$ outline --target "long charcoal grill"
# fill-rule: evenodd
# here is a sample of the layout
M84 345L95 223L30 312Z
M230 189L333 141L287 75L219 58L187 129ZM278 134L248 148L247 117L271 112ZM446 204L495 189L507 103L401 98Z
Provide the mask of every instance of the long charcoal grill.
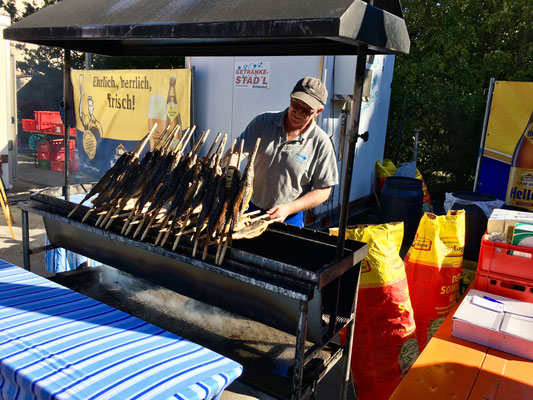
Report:
M357 296L345 292L356 293L359 273L358 264L365 251L365 246L345 240L355 149L358 138L368 138L368 134L359 134L359 120L367 54L409 53L410 43L399 0L304 0L293 2L270 0L259 2L244 0L199 0L194 2L157 0L149 2L114 0L64 0L27 17L4 30L4 39L64 48L64 86L65 114L69 115L71 105L70 70L71 50L115 56L157 55L213 56L324 55L357 54L354 88L339 221L339 236L336 242L320 233L304 229L300 231L279 224L271 227L262 237L235 246L222 267L215 266L210 259L203 262L188 256L186 248L174 253L65 219L65 212L71 205L67 202L60 204L45 194L37 195L29 204L22 205L25 266L29 268L28 212L43 215L51 242L132 272L199 297L210 280L223 282L216 296L223 303L289 332L296 331L297 341L291 396L300 399L302 392L303 346L307 331L318 346L331 338L344 318L348 318L342 391L345 398L350 375L351 346L354 323L354 310ZM64 197L69 200L69 118L65 122L65 176ZM247 295L246 307L239 306L226 291L231 285L237 286ZM130 250L142 259L159 262L141 263L129 255Z
M217 306L297 336L295 363L292 374L293 385L300 393L302 385L310 386L303 381L303 367L318 349L325 345L353 318L352 309L357 292L360 264L367 252L367 244L347 240L343 257L339 261L336 257L336 238L321 232L289 226L281 223L273 224L260 237L234 241L222 265L215 265L213 261L217 246L212 246L205 261L192 257L192 242L185 236L176 251L151 245L155 238L149 235L143 242L119 234L120 228L111 231L93 227L96 216L83 223L66 216L76 204L57 197L62 192L61 188L49 188L31 196L31 201L18 205L24 213L33 213L43 217L48 239L53 246L65 248L200 301ZM305 340L315 343L304 355ZM29 252L29 245L25 239L24 252ZM88 207L82 207L79 214L84 215ZM75 193L79 185L70 190Z
M213 263L216 246L211 246L205 261L198 257L192 257L192 242L185 237L176 251L149 244L156 238L149 236L142 242L120 234L120 225L114 224L114 232L93 227L96 216L84 223L66 217L76 204L54 197L60 190L51 188L31 196L32 202L20 205L22 209L43 216L49 243L70 250L201 301L218 306L292 334L296 334L301 301L309 302L309 314L307 324L307 340L317 344L325 344L338 331L333 324L343 327L349 319L357 282L356 267L366 254L366 244L349 240L343 259L336 261L336 238L321 232L289 226L281 223L274 224L259 237L234 241L223 264L219 266ZM331 290L332 284L339 278L344 280L341 293ZM84 208L79 214L83 215L88 208Z

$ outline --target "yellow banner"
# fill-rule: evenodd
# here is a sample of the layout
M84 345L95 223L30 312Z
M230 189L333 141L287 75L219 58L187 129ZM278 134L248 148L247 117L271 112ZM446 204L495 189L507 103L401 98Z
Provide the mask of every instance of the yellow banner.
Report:
M154 124L158 123L158 129L151 142L152 147L159 135L166 126L175 127L178 123L183 130L190 126L191 88L191 71L187 69L177 70L72 70L72 81L77 129L82 133L82 146L89 159L93 160L98 152L97 148L102 139L125 141L139 140L147 134Z
M533 109L533 82L522 82L496 81L492 99L485 143L484 155L510 164L513 152L519 139L522 134Z

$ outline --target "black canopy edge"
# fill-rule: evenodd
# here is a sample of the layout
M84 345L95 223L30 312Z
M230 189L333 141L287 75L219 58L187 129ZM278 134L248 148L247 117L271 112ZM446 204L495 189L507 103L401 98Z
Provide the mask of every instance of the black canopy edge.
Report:
M410 44L404 20L394 15L362 2L355 2L341 18L264 20L213 22L113 25L60 26L48 27L19 27L15 25L4 30L4 39L112 56L174 55L193 56L292 55L356 55L359 44L367 44L370 53L408 53Z

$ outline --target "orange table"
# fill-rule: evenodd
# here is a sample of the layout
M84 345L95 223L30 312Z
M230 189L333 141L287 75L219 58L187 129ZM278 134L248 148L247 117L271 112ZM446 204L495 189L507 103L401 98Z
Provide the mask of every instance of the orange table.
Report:
M443 399L464 400L468 399L483 400L533 399L533 361L496 350L475 343L460 339L451 336L452 323L451 319L458 305L456 305L409 371L389 400L426 399L434 400Z

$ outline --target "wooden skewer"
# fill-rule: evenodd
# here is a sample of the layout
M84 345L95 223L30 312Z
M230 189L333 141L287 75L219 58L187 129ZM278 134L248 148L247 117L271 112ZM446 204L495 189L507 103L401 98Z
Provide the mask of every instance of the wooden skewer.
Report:
M167 136L170 125L166 125L168 126L162 130L164 131L162 133L157 140L152 150L154 150L158 149L163 141L166 137ZM154 124L154 128L153 129L158 127L156 122L156 124Z
M262 212L262 210L256 210L243 214L241 218L244 218L253 216L258 214Z
M176 236L172 249L174 252L177 247L181 238L181 237L184 233L185 228L189 225L188 222L189 222L190 214L188 214L180 230Z
M200 151L205 143L206 140L209 135L210 131L210 129L207 129L207 130L203 132L197 142L193 148L192 153L197 155Z
M221 136L222 135L220 131L219 131L212 144L207 154L206 155L206 159L210 159L211 155L211 153L215 150L216 146L217 143Z

